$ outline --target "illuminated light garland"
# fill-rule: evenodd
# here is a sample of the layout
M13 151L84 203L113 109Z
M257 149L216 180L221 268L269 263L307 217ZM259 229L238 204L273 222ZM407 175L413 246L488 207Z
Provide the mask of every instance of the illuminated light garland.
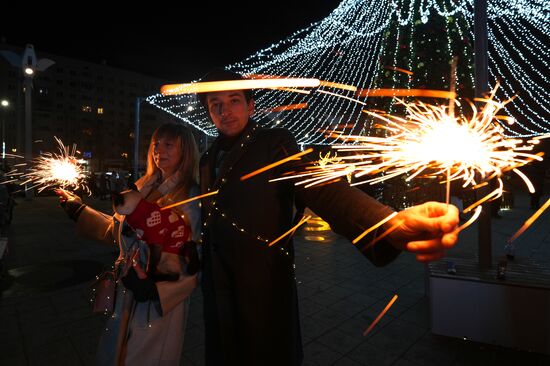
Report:
M457 71L453 77L459 85L473 85L473 55L470 42L473 38L473 0L371 0L344 0L328 17L305 28L227 68L244 74L289 75L304 78L314 78L341 85L366 89L388 88L397 89L414 89L417 78L428 79L431 65L425 65L417 71L417 52L430 43L429 37L418 33L416 26L444 18L444 29L439 36L447 40L441 52L442 63L448 62L459 53L465 71ZM490 87L502 80L497 99L505 100L517 95L516 100L504 109L517 120L512 126L502 123L507 136L528 137L550 132L550 92L547 87L550 83L549 77L544 72L550 64L549 36L550 2L543 0L488 0L488 10ZM301 145L314 144L357 143L352 139L346 139L337 126L344 124L354 125L347 133L371 134L372 121L361 117L361 105L352 100L351 90L341 89L338 93L347 98L336 98L325 93L310 93L296 92L290 95L288 90L263 90L256 93L257 110L254 117L261 125L274 126L273 120L280 121L275 125L289 129ZM147 98L148 102L211 136L217 135L217 131L193 95L165 96L158 94ZM274 106L307 103L309 108L286 113L271 110ZM383 71L393 72L384 87L376 80ZM384 109L389 113L397 111L392 98ZM402 61L399 49L402 44L407 45L406 59ZM414 71L414 75L404 74L401 70ZM379 64L385 58L392 63ZM365 96L362 102L367 102L369 96Z

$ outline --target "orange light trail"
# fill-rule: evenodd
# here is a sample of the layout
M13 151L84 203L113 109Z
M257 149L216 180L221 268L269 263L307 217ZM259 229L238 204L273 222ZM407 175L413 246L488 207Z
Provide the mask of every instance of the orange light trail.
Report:
M397 300L398 296L397 294L393 296L393 297L383 310L375 319L367 329L363 332L363 336L367 336L373 328L380 320L394 303Z
M277 166L281 165L291 160L297 160L302 156L308 154L313 151L313 148L309 148L302 152L292 155L273 163L245 175L240 178L241 181L243 181L261 173L262 173Z
M330 87L333 88L351 91L356 92L354 91L358 91L356 86L340 83L328 81L320 80L320 86ZM248 74L247 76L254 79L280 79L285 77L273 75L259 74Z
M457 97L455 92L440 90L418 89L359 89L356 94L357 96L364 97L428 97L432 98L453 99Z
M479 216L482 210L482 206L477 206L475 211L473 215L463 224L457 228L457 232L459 232L463 230L472 224Z
M480 188L489 184L489 182L485 181L483 182L482 182L471 187L471 188L475 190L476 189Z
M524 224L521 227L509 240L510 244L512 242L530 227L535 220L550 206L550 199L548 199L530 218L526 220Z
M317 92L334 96L352 101L362 105L366 105L366 103L358 100L354 98L349 97L339 94L323 90L318 89Z
M309 215L306 215L308 216L302 217L302 218L298 223L286 232L268 244L268 248L272 246L288 235L293 233L297 228L306 222L313 216Z
M472 204L463 210L464 213L467 213L478 206L489 200L497 198L501 196L503 191L503 184L501 179L499 179L499 184L500 184L499 188L496 189L484 197L477 201Z
M164 207L160 208L160 210L164 210L168 209L191 202L195 200L210 196L215 195L220 191L217 190L215 191L206 193L201 195L195 196L191 198L181 201L175 203Z
M528 189L530 193L535 193L535 189L532 183L524 173L523 173L519 170L514 168L512 171L522 178L528 188Z
M385 218L381 220L376 224L372 226L366 230L352 241L353 244L355 244L359 241L365 236L369 233L376 229L393 218L393 217L397 215L397 212L393 212L393 213L389 215Z
M165 96L170 95L190 94L199 93L214 92L236 90L287 87L285 88L308 87L318 87L321 82L317 79L295 78L274 78L272 79L255 79L233 80L218 81L177 84L169 84L161 87L161 94Z
M415 74L411 71L405 69L392 66L384 66L385 69L387 69L404 73L410 76L414 75Z
M268 110L266 111L271 112L277 112L293 110L299 109L303 109L308 107L308 103L295 103L297 104L292 104L275 107Z
M321 86L330 87L345 90L356 92L358 87L345 84L333 82L325 81L321 80L320 83Z
M399 228L404 221L403 220L399 220L399 221L395 223L380 235L374 238L364 249L365 249L373 245L384 238L385 237L390 234L394 231Z
M293 88L289 88L279 87L280 88L275 88L273 89L279 90L291 92L304 94L309 95L311 92L309 90L297 89Z

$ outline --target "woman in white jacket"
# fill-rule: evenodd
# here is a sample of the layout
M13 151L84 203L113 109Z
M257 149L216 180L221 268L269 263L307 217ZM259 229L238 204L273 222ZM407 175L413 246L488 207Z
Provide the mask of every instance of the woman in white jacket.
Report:
M120 253L115 263L115 272L118 276L116 297L114 313L109 317L99 343L97 358L97 365L179 365L183 343L190 295L197 284L197 275L186 275L184 259L180 255L158 251L158 246L143 242L125 221L125 216L120 215L108 216L85 205L78 196L62 192L59 197L69 216L76 221L77 232L119 247ZM194 137L187 127L181 124L167 123L157 128L152 136L148 154L147 173L135 183L144 200L156 203L161 207L198 195L197 175L198 153ZM157 272L177 274L177 279L155 282L153 278L125 280L126 285L119 279L131 272L129 257L139 249L139 262L143 268L156 266ZM191 237L197 242L200 235L200 212L198 200L174 208L192 229Z

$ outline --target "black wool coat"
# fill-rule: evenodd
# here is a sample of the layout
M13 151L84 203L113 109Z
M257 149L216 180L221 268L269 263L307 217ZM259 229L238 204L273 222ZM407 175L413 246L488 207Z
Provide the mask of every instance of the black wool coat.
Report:
M293 226L293 217L297 207L308 207L329 223L334 231L352 239L391 213L391 209L343 181L316 188L296 188L291 180L269 182L270 179L280 177L290 164L285 164L242 181L242 176L300 151L294 138L286 129L265 129L250 121L239 139L225 156L217 174L215 174L216 157L220 149L219 137L201 158L200 165L201 194L219 190L218 194L202 199L203 245L203 264L202 281L205 327L206 364L219 366L230 365L286 365L300 365L303 359L294 268L293 240L287 238L272 246L267 245ZM359 242L358 247L375 265L386 265L400 253L383 240L363 251L371 237Z

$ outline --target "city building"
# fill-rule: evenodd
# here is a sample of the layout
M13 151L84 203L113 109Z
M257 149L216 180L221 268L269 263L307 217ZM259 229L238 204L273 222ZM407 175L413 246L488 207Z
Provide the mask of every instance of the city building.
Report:
M140 102L139 169L142 173L145 167L148 143L155 128L162 123L169 121L178 122L176 118L148 104L143 98L159 92L162 85L179 81L169 81L110 66L106 63L97 64L47 53L46 50L36 50L37 58L48 58L55 62L52 66L41 72L37 72L33 79L32 108L32 148L33 158L44 152L59 152L55 136L71 148L75 144L89 170L94 172L109 171L133 171L134 157L134 140L136 115L136 104ZM25 141L24 121L25 105L25 96L23 90L23 73L21 68L14 67L4 58L0 56L0 99L8 101L8 105L0 110L2 138L5 143L5 153L24 155ZM22 54L25 49L0 43L0 49ZM199 148L206 143L205 135L193 128ZM10 165L18 163L16 157Z

